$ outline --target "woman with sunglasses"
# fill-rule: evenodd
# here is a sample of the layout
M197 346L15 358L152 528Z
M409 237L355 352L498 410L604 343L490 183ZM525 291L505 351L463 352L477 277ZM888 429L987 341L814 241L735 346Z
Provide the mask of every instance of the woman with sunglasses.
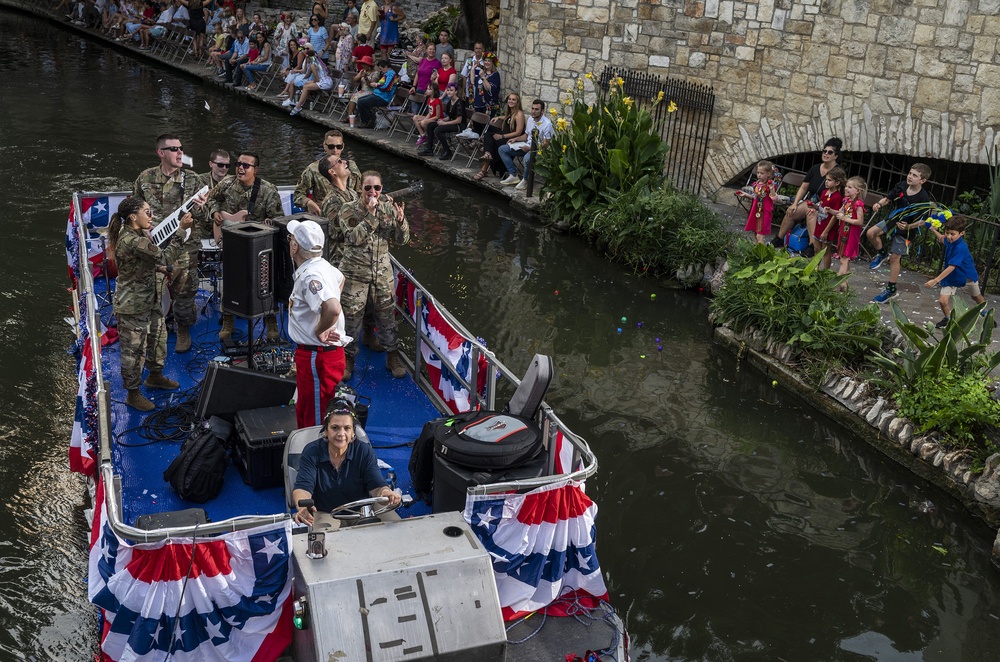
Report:
M374 303L374 315L378 338L386 353L386 367L396 379L406 375L398 355L397 324L394 309L394 296L395 288L389 252L391 247L406 245L410 237L409 227L405 215L405 202L395 203L391 197L382 195L383 188L381 174L376 171L366 171L363 175L361 197L356 202L345 204L339 214L339 224L345 243L340 268L347 280L342 297L347 335L359 339L366 305L370 297ZM353 372L354 359L358 351L358 342L354 339L345 349L346 358L345 381Z
M323 24L323 19L315 14L310 17L310 26L307 32L307 38L312 45L317 56L325 60L329 46L330 38L328 31Z
M294 505L305 499L313 499L315 507L299 507L294 516L296 522L313 525L315 512L328 512L347 503L370 497L383 497L388 499L390 507L401 504L401 494L392 490L382 476L375 453L369 444L355 441L355 413L353 405L345 399L337 398L332 401L322 428L323 437L307 444L300 457L298 472L292 494ZM397 519L395 516L382 519Z
M474 176L475 180L479 181L487 176L491 168L498 177L508 174L499 155L499 147L511 139L524 134L526 119L522 108L520 96L515 93L510 93L505 101L506 111L498 126L492 122L483 137L484 153L482 158L484 163L479 173Z
M143 412L154 410L156 406L139 391L144 360L150 374L143 384L149 388L172 390L178 388L178 383L162 375L166 353L167 333L164 322L156 273L168 274L168 268L186 248L184 244L189 229L193 226L192 214L188 213L181 217L179 227L166 249L160 249L151 239L149 232L152 227L152 215L149 204L138 196L130 196L121 202L109 225L109 248L117 263L118 273L114 302L114 311L117 319L120 342L120 367L123 384L127 391L126 405Z
M785 237L797 224L807 220L808 202L818 202L820 193L824 190L827 175L838 165L838 160L843 144L841 139L834 137L826 142L821 152L821 162L811 167L786 211L778 233L772 241L773 245L780 248L785 246ZM810 239L815 235L815 226L808 227Z

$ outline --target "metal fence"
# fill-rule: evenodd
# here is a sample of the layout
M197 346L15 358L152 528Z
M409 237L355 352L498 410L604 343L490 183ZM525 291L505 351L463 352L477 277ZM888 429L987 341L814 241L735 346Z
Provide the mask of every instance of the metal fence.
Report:
M712 87L617 67L604 68L597 85L607 95L612 80L619 77L623 79L623 93L635 100L639 107L648 110L653 118L654 128L670 147L664 166L664 174L677 188L695 193L700 191L714 109L715 95ZM670 114L666 108L671 101L677 105L677 110ZM663 103L653 104L661 90L664 94Z

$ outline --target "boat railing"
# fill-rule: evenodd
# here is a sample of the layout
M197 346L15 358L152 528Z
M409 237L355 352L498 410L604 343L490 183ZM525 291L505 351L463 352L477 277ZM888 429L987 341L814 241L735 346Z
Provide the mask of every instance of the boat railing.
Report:
M81 198L109 195L104 192L79 192L74 194L73 209L80 254L80 271L74 301L78 337L81 322L87 326L96 380L96 392L98 424L97 469L105 487L104 491L105 499L104 507L108 524L120 537L139 542L153 542L169 538L186 537L201 537L257 527L287 518L287 513L259 516L240 516L193 527L164 528L148 531L125 524L122 517L122 496L120 479L116 476L112 459L112 428L109 385L104 379L101 358L101 330L99 303L96 295L94 278L87 256L89 231L81 215ZM86 301L81 311L80 301Z
M421 343L428 343L441 363L442 368L470 394L470 406L495 412L497 405L497 381L502 378L515 389L521 380L509 369L475 336L468 331L395 257L390 255L396 273L414 288L413 312L396 301L396 312L413 332L413 356L403 356L415 381L442 412L452 411L431 383L422 367ZM597 472L597 459L585 439L574 433L560 420L549 405L543 402L536 421L540 426L548 453L547 475L537 478L482 485L470 489L473 494L489 494L532 489L564 480L584 480ZM436 344L424 328L421 309L429 304L433 306L437 311L471 346L470 371L465 375L450 361L444 351L438 351ZM572 446L572 456L561 462L559 450L567 443ZM480 356L485 359L487 375L482 381L478 371ZM477 387L484 381L484 389Z

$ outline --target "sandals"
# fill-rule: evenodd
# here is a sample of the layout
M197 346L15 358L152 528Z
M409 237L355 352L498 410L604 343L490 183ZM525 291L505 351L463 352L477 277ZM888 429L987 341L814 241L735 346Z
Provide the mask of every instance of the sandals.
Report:
M488 176L488 171L485 171L481 170L472 178L476 181L481 181Z

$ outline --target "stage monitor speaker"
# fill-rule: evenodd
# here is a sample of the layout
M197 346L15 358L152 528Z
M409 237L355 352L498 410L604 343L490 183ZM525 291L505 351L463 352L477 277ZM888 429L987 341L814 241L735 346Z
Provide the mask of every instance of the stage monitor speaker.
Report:
M196 406L195 414L198 420L216 416L232 423L236 412L240 410L287 405L295 392L296 380L280 377L274 374L230 366L211 361L208 366Z
M286 304L291 295L294 283L293 278L295 266L288 251L288 241L289 233L287 229L288 223L293 220L305 221L310 220L316 222L321 228L328 241L324 241L323 258L329 260L330 253L329 228L330 221L326 218L307 213L300 213L273 219L272 221L278 230L278 237L275 243L276 285L275 289L277 303Z
M234 314L244 318L253 318L276 311L275 282L275 238L279 230L263 224L250 222L223 227L223 282L222 305L223 312Z

